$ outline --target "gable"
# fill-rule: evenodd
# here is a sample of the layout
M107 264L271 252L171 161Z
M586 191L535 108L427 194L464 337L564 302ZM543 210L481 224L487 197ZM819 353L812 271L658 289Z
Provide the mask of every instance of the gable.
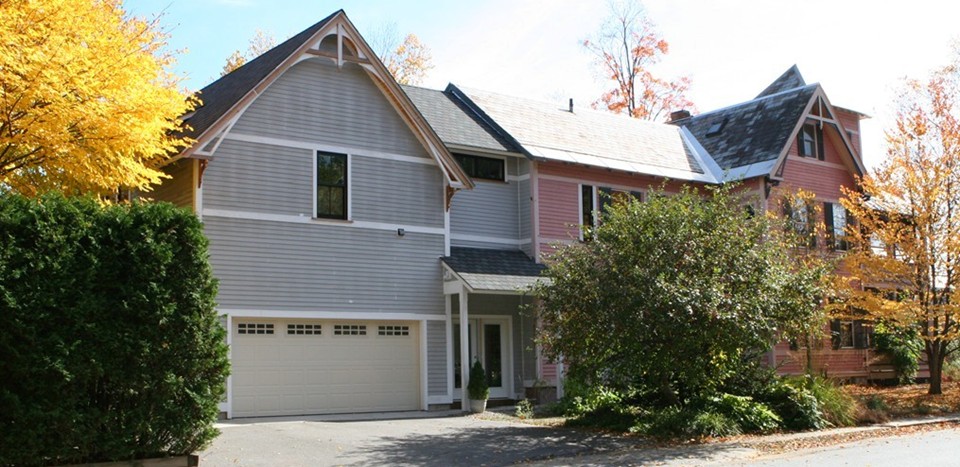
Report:
M459 188L472 188L473 184L458 165L436 134L363 39L353 25L341 10L208 86L199 94L204 104L191 115L185 116L186 123L191 127L198 142L173 159L184 157L211 158L224 138L245 111L278 79L288 70L300 61L314 59L331 61L339 70L346 66L356 66L363 71L404 123L425 151L440 167L449 190L448 197ZM372 125L378 123L374 120L368 123Z
M331 61L319 58L310 58L301 61L291 67L273 82L270 87L247 108L232 128L231 133L317 143L349 149L362 149L393 154L426 158L430 157L408 126L362 69L355 63L346 63L339 69Z

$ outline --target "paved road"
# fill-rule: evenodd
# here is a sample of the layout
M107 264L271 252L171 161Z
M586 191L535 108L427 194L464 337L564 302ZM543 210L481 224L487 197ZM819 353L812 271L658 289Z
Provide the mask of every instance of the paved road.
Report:
M861 466L884 467L921 466L925 467L944 466L960 466L960 428L947 430L926 432L909 435L869 439L844 445L827 448L789 453L773 457L764 458L740 464L750 466Z

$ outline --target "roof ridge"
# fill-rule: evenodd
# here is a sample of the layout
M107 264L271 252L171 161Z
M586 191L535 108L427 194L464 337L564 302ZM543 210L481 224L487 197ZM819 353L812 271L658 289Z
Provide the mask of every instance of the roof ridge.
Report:
M819 83L813 83L789 89L772 94L767 95L749 100L715 109L692 116L675 122L681 124L685 121L696 119L716 113L751 104L754 104L760 101L790 93L808 89L808 88L819 87Z
M661 127L666 125L666 122L658 122L630 117L628 115L595 109L588 106L585 110L575 110L572 114L576 115L581 113L585 114L601 116L601 118L609 118L624 122L631 121L645 125ZM456 86L464 92L477 92L501 97L517 101L522 101L535 103L543 105L552 105L551 102L529 97L520 97L507 94L470 87ZM564 109L562 105L554 110L564 114L571 114L569 111Z

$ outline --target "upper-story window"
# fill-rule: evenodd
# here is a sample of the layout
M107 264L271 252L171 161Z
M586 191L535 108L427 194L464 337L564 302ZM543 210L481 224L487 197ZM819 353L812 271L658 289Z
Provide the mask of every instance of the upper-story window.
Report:
M812 206L802 199L794 199L787 202L783 205L785 217L788 219L790 227L808 247L816 247L817 243L815 227L815 212Z
M454 154L454 156L467 175L474 179L480 179L500 181L505 181L505 159L458 154Z
M316 196L316 218L343 219L348 219L348 155L332 153L317 151Z
M824 218L826 225L826 232L829 244L834 250L848 250L849 244L846 235L846 228L848 224L847 212L842 205L833 203L824 202Z
M820 160L824 160L824 151L822 126L811 122L803 125L798 136L798 145L799 155L803 157L812 157Z
M643 193L639 191L627 191L615 189L608 187L598 187L591 185L582 184L580 200L581 202L580 208L581 224L588 227L594 227L600 220L601 214L607 213L610 206L629 202L634 199L639 201L643 201Z

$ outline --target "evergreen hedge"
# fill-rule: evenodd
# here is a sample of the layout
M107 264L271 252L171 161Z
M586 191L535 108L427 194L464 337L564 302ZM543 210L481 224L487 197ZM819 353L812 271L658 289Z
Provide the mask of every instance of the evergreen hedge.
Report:
M67 198L55 193L36 199L0 194L0 441L0 465L43 465L131 459L188 453L204 447L218 434L214 426L229 369L224 333L215 311L216 284L208 262L207 245L200 222L193 214L165 203L104 206L93 198Z

